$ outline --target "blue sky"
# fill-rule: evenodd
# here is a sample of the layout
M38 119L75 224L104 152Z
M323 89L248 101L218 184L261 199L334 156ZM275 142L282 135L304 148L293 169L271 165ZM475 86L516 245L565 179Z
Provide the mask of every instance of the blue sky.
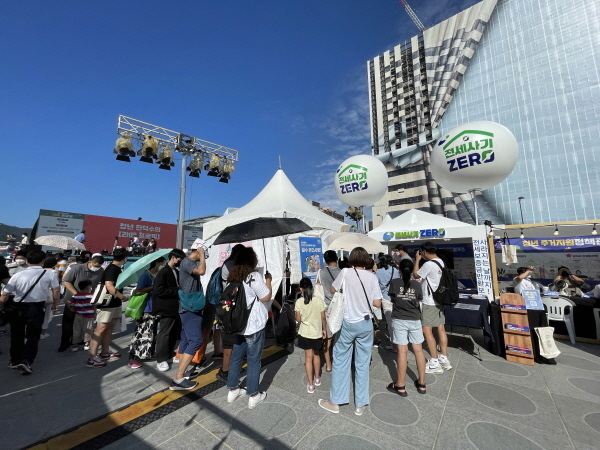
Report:
M344 211L333 190L333 174L340 163L351 155L370 152L366 61L417 34L418 30L396 0L323 0L121 1L95 2L34 0L25 2L5 2L0 20L3 37L0 46L3 63L0 86L2 127L4 200L0 216L0 222L31 228L41 209L46 209L175 223L178 213L180 167L168 172L136 160L129 163L114 160L117 116L121 114L238 150L239 159L229 185L207 176L187 179L186 218L223 213L227 207L241 207L255 196L276 172L280 155L283 169L305 198ZM474 4L475 0L413 0L409 3L428 27Z

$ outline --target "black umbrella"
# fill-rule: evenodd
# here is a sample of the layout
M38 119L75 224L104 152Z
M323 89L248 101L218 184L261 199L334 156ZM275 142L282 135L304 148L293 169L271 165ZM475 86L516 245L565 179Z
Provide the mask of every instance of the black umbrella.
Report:
M228 243L249 241L254 240L280 236L312 230L313 229L300 219L294 218L260 217L226 227L212 244L214 245ZM266 264L266 249L265 251L265 266Z

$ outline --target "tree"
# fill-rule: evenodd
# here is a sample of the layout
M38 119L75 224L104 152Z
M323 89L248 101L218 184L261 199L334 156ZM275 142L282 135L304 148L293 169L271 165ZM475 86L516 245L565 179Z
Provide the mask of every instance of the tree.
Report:
M364 216L363 212L361 207L349 207L345 214L347 216L352 220L356 222L357 229L357 231L359 227L358 224L359 222Z

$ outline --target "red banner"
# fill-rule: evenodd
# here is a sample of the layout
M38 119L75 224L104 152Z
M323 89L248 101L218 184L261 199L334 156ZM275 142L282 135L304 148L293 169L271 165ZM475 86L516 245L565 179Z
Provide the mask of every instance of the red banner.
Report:
M177 228L174 224L159 223L137 220L98 216L85 214L84 225L86 242L84 244L89 251L96 252L100 252L105 248L111 253L116 241L120 247L128 247L131 238L138 237L140 245L143 240L153 238L157 241L157 245L156 249L163 248L174 248L176 240Z

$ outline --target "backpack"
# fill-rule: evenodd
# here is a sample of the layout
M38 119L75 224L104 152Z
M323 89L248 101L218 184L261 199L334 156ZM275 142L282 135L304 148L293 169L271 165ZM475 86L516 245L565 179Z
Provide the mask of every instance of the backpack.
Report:
M214 306L219 306L220 302L220 298L223 291L223 283L221 278L222 268L223 267L219 267L214 270L207 285L206 298L209 303Z
M296 323L293 310L288 303L283 303L277 322L277 325L275 335L277 344L282 345L292 343L295 339L297 334L296 331Z
M456 276L450 269L443 267L435 260L430 260L440 268L442 272L438 288L434 291L432 291L427 278L426 280L430 291L435 302L443 306L456 304L459 298L458 289L458 284Z
M249 308L247 307L245 290L243 282L231 282L223 290L220 297L220 302L216 309L216 313L220 326L226 333L230 334L243 332L246 327L250 313L256 300L254 300Z

